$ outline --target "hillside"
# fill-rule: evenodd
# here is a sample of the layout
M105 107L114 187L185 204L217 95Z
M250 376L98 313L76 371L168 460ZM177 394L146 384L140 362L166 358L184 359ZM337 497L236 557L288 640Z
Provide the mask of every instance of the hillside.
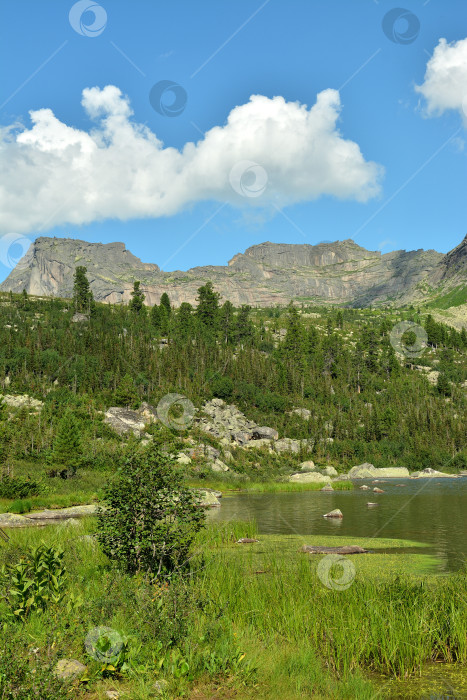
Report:
M224 298L236 305L247 304L264 307L288 303L292 300L317 303L345 304L357 307L376 305L419 303L458 288L465 289L467 278L467 239L445 256L433 250L399 251L382 254L378 251L368 251L350 239L317 245L262 243L234 256L226 266L202 266L183 271L164 272L156 264L144 263L125 248L123 243L99 244L72 239L40 237L36 239L26 255L0 286L1 291L22 292L23 288L31 295L68 297L72 295L73 271L77 265L85 265L95 299L107 303L121 303L129 300L134 280L141 280L148 306L158 303L163 292L167 292L176 307L183 302L195 303L198 286L210 279Z

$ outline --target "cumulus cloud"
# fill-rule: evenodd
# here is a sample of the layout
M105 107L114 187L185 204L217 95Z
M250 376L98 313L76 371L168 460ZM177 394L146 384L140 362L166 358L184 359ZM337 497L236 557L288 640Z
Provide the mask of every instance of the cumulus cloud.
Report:
M357 143L343 137L336 126L341 107L339 93L330 89L319 93L313 107L285 101L283 97L252 96L248 103L232 109L225 125L212 128L197 143L189 142L181 150L165 146L149 128L134 121L129 101L116 86L108 85L102 89L95 87L83 90L82 106L95 125L90 131L79 130L62 122L47 108L30 112L32 128L5 128L0 131L0 230L24 233L47 230L59 224L84 224L109 218L123 219L170 216L191 204L204 200L215 200L239 206L281 206L326 195L365 202L379 193L382 166L365 160ZM246 175L261 183L261 188L235 186L231 177L241 177L240 162L249 162Z
M449 43L442 37L427 64L425 76L423 84L415 87L416 91L422 94L426 101L426 109L429 116L442 114L446 110L452 109L459 110L467 127L467 38Z

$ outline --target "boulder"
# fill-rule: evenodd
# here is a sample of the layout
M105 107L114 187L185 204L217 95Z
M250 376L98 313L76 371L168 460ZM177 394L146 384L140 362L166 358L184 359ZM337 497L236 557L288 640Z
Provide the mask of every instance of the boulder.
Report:
M304 420L308 420L312 417L310 416L312 415L310 410L303 408L296 408L289 412L289 416L290 415L296 414L297 415Z
M294 483L330 483L330 478L316 472L300 472L291 475L288 479L289 482Z
M256 539L252 538L241 538L235 543L240 544L251 544L260 542Z
M253 440L259 440L263 439L272 440L277 440L279 436L278 432L274 429L269 427L263 426L257 426L251 431Z
M369 490L370 487L367 485L363 485L359 487L361 491L362 490Z
M301 441L288 438L284 438L277 440L274 444L274 449L278 452L286 452L299 453L301 449L302 445L301 446Z
M236 431L238 432L234 432L230 433L231 438L234 443L241 446L245 444L250 440L251 440L252 434L248 432L244 431Z
M264 438L262 439L254 439L244 445L245 448L249 449L253 448L254 449L258 449L264 447L266 447L271 448L271 447L273 443L271 439L268 439Z
M83 675L87 671L87 667L80 662L74 659L60 659L57 663L54 669L54 675L63 680L73 681Z
M180 453L177 458L176 460L179 464L183 465L187 465L191 464L191 459L186 454L182 453Z
M411 477L420 478L435 478L442 477L453 478L457 478L457 475L453 474L444 473L440 471L435 470L431 468L426 468L419 472L415 472Z
M104 422L110 426L114 431L121 435L132 431L135 436L140 437L143 430L144 432L145 422L140 413L132 410L121 407L111 407L105 412Z
M334 491L333 487L329 484L326 484L325 486L321 488L321 491L328 492L332 492Z
M380 494L385 492L381 489L377 487L374 487L373 490L374 493L378 493Z
M211 470L215 472L225 472L229 471L229 467L223 462L219 459L217 458L212 462L211 466Z
M85 314L76 312L73 316L72 315L71 322L76 323L89 321L89 316Z
M199 506L205 508L220 507L221 504L219 500L219 492L209 489L196 489L195 494Z
M338 472L337 471L334 467L330 466L327 466L320 470L323 475L333 477L338 476Z
M371 502L367 502L367 506L370 507L375 507L379 505L378 503Z
M22 408L26 408L30 410L38 411L42 409L43 405L44 405L42 401L33 398L26 394L22 395L6 395L0 396L7 406L20 409Z
M313 461L312 460L308 460L303 462L300 464L300 470L304 472L308 472L315 471L316 467Z
M408 478L410 475L408 469L404 467L377 468L373 465L369 463L365 463L361 465L355 466L348 472L348 476L352 479L397 478Z
M71 518L75 518L94 515L98 513L98 505L89 504L91 505L72 506L72 507L57 509L37 511L31 513L25 514L24 518L31 520L59 520Z
M2 513L0 516L0 527L11 528L18 528L29 527L34 524L27 518L21 515L10 513Z
M339 509L335 509L326 514L323 515L323 517L328 518L336 518L341 519L343 518L343 514L342 513Z

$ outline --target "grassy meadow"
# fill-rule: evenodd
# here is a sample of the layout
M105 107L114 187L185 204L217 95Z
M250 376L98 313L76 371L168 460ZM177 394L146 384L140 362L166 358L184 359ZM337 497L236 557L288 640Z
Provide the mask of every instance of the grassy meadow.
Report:
M420 545L419 553L406 553L400 548L416 548L416 543L393 540L356 540L351 542L372 549L371 553L346 558L347 571L333 564L323 578L323 556L299 553L301 545L311 542L311 537L257 535L254 523L230 522L208 526L198 534L192 553L189 576L163 583L121 573L111 565L94 538L94 518L46 528L8 531L10 541L0 543L0 565L14 565L40 542L63 549L66 581L62 600L32 614L23 622L5 622L6 602L1 603L0 698L107 698L106 691L115 690L120 698L272 698L356 698L391 697L389 681L417 676L428 662L467 663L467 574L434 575L434 561ZM112 665L88 656L84 643L89 631L102 625L117 630L124 644L122 656ZM75 659L86 665L88 671L70 684L53 680L53 666L60 658ZM311 543L330 546L342 544L339 537L316 537ZM235 542L241 537L257 537L258 543L240 545Z

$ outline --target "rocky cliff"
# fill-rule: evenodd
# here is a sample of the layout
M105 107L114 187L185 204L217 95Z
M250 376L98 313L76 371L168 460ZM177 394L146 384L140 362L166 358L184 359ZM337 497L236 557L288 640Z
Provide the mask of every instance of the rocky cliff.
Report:
M0 287L2 291L21 292L24 288L31 295L69 297L72 293L74 268L79 265L85 265L95 298L99 301L116 303L129 301L134 280L140 280L148 305L158 303L163 292L167 292L175 306L184 301L195 303L198 287L210 279L224 298L236 305L247 303L256 306L287 304L291 299L319 303L343 303L358 306L386 303L405 303L422 299L428 286L465 283L467 279L467 238L449 254L443 255L433 250L397 251L382 255L379 251L369 251L350 240L315 245L262 243L234 256L226 266L209 266L193 268L187 271L164 272L155 264L144 263L125 248L123 243L99 244L72 239L39 237Z

